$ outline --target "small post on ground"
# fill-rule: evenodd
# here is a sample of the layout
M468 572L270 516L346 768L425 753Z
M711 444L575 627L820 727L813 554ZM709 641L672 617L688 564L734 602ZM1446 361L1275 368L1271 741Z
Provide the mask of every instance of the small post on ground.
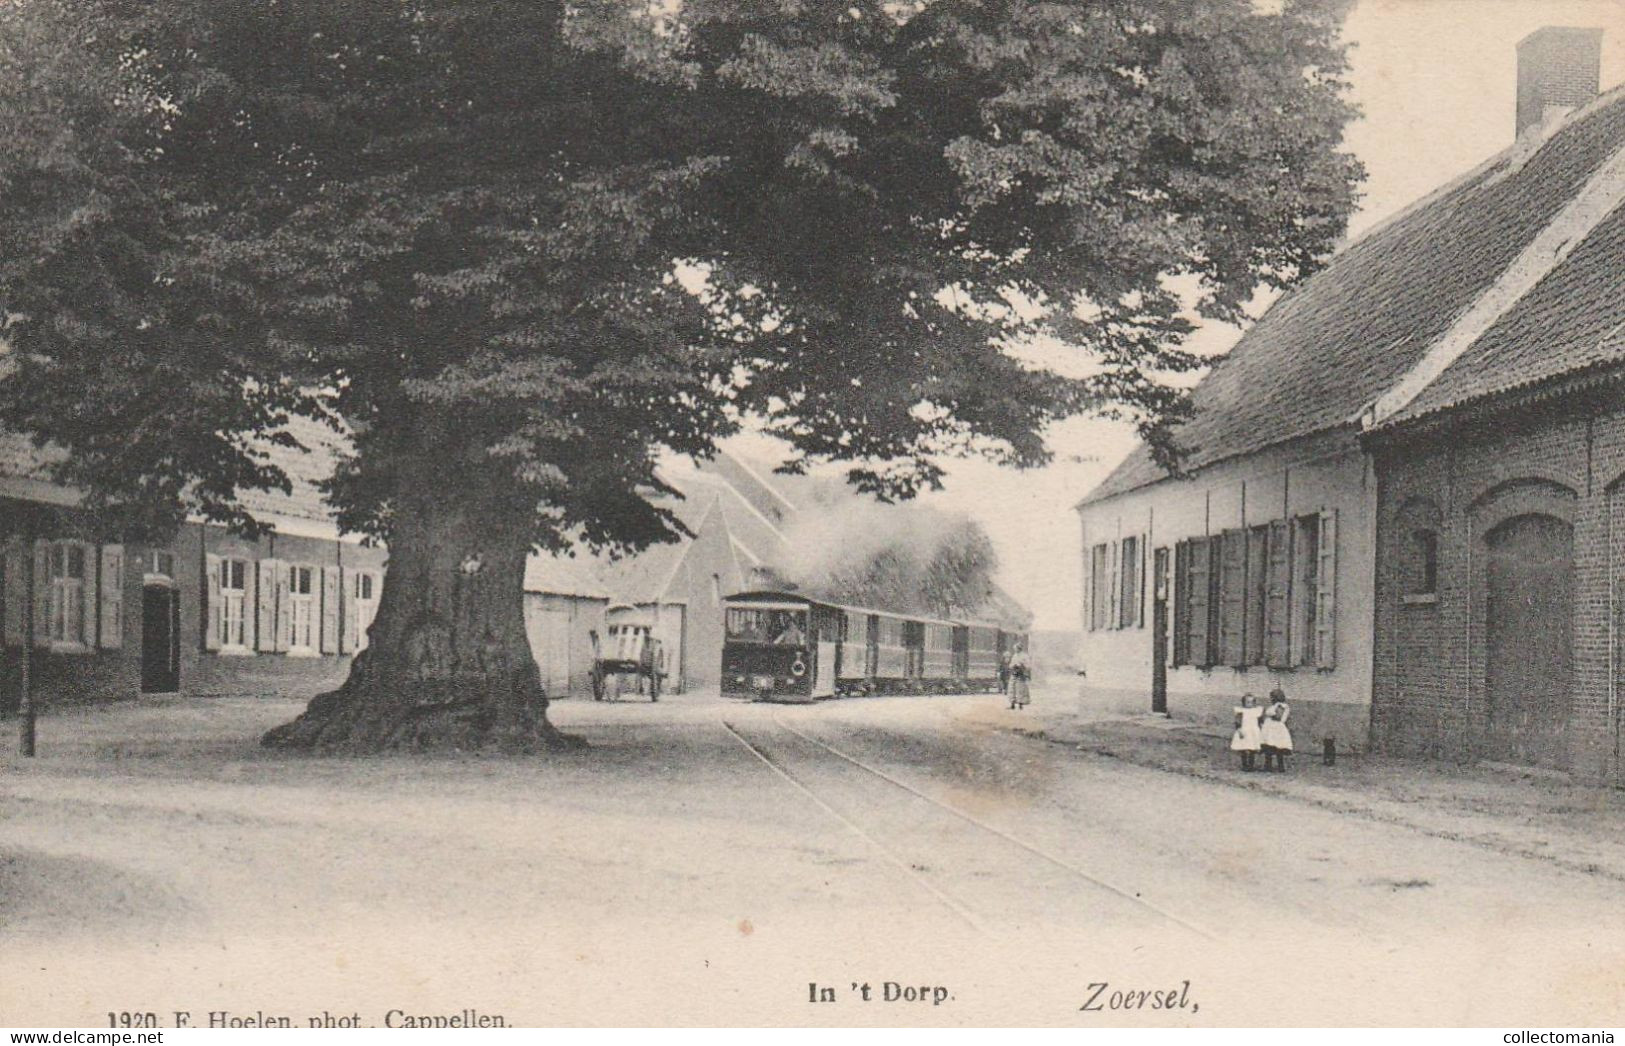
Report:
M36 745L36 714L31 685L31 664L35 641L35 609L33 604L35 589L35 555L26 540L22 558L26 565L24 571L23 614L23 640L19 676L20 699L19 704L19 754L24 757L34 757Z

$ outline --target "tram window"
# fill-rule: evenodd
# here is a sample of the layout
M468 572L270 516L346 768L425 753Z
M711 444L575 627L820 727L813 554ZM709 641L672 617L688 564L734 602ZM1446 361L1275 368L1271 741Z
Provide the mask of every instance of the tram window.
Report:
M799 645L805 642L806 635L805 616L802 612L789 610L772 610L749 608L730 608L727 615L727 633L729 638L749 642L769 643L777 645Z
M800 645L805 642L806 633L799 613L788 611L776 611L773 623L772 642L777 645Z

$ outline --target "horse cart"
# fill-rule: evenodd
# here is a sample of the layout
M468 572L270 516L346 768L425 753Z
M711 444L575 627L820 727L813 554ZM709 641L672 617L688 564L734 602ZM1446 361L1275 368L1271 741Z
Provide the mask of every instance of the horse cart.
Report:
M615 679L614 693L617 699L629 680L635 681L637 694L641 695L647 692L652 702L658 702L667 674L666 656L661 640L654 636L654 621L650 612L627 604L608 607L605 617L605 638L601 641L597 631L592 632L593 662L591 681L594 701L603 701L609 693L611 676Z

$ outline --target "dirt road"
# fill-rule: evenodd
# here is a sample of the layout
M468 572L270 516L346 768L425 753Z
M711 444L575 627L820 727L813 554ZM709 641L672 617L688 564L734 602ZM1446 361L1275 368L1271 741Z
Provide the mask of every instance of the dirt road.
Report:
M135 1011L207 1025L210 1013L309 1019L354 1014L363 1025L464 1011L521 1024L858 1024L1617 1023L1625 990L1625 919L1617 883L1274 797L1133 766L1013 735L995 698L875 699L783 709L688 696L659 704L559 702L554 719L593 743L583 752L534 760L434 757L295 759L257 749L256 735L296 710L285 703L174 701L65 713L42 723L40 760L0 762L0 1024L106 1024L107 1012Z

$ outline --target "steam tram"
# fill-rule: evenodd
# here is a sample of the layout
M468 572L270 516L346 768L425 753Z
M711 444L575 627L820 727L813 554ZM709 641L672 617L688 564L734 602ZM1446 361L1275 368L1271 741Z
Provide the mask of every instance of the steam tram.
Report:
M997 691L999 670L1005 652L1025 643L1025 636L990 624L935 620L822 602L794 593L762 591L736 594L724 600L725 636L722 657L723 696L784 702L809 702L821 698L876 693L964 693Z

